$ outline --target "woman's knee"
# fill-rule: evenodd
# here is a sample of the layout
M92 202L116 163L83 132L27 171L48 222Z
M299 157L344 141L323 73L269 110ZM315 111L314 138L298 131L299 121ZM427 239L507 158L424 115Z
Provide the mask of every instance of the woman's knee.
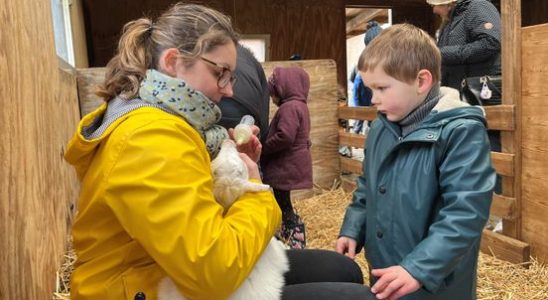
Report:
M286 275L286 280L289 284L313 282L349 282L363 284L363 274L358 264L351 259L334 251L315 249L307 249L303 250L288 250L287 252L290 264L290 270Z

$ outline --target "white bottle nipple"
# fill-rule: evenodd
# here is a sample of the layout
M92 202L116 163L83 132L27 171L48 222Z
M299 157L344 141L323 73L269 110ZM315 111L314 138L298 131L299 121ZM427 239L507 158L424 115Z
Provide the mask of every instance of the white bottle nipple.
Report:
M251 126L255 123L254 118L250 115L244 115L241 120L239 124L234 128L234 138L236 142L237 145L245 144L245 143L249 142L250 139L252 134Z

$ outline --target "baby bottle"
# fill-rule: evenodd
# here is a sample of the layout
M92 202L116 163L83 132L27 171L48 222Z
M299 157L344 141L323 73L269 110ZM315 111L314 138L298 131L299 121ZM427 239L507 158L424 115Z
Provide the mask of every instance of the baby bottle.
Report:
M240 121L240 122L234 129L234 141L235 139L237 145L245 144L246 143L250 140L252 133L252 131L251 126L255 124L254 118L250 115L244 115Z

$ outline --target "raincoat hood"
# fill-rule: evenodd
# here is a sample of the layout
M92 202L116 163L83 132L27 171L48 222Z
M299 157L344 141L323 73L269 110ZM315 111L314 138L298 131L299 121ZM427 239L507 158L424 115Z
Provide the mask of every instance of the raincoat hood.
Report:
M310 86L309 74L301 68L297 67L292 67L284 68L276 67L268 80L268 85L270 94L279 98L280 100L280 104L289 101L295 100L307 102L308 94Z
M459 14L465 11L469 5L471 1L472 0L460 0L459 2L458 0L454 8L455 9L453 9L456 14Z
M447 87L440 87L440 99L436 105L432 110L432 112L429 117L430 122L442 122L446 123L451 120L462 117L472 118L476 119L486 125L485 110L480 106L472 106L465 102L460 100L459 92L455 89Z
M116 126L107 127L103 132L103 134L96 137L92 137L93 133L98 131L104 116L107 109L107 105L106 103L93 112L85 116L79 124L75 135L69 143L65 155L65 160L75 167L79 179L81 180L85 175L94 157L94 155L102 140L108 137L112 131ZM119 119L114 123L119 123L123 119Z
M83 117L79 124L75 134L69 142L65 156L65 160L75 167L78 177L82 179L93 160L98 149L103 141L107 140L115 129L126 120L130 117L136 114L146 114L152 111L162 110L170 115L170 118L179 118L166 110L159 106L146 103L138 98L130 100L125 100L121 98L114 98L108 103L102 105L94 111Z

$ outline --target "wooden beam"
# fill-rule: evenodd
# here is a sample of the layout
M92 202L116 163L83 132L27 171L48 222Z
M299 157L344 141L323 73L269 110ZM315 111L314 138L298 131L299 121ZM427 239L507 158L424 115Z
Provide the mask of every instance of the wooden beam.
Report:
M106 68L78 68L77 71L78 97L79 101L80 112L80 116L82 117L91 112L104 103L104 100L95 94L96 89L98 84L103 82L105 77Z
M514 174L513 178L503 178L503 192L504 196L516 198L515 207L516 215L514 220L503 220L503 233L508 236L518 239L522 238L521 219L521 176L521 142L522 138L521 97L522 88L521 83L522 61L521 52L522 48L521 33L521 13L522 0L506 0L501 2L502 39L501 44L502 76L503 80L502 89L502 99L503 105L514 105L514 121L515 127L512 133L501 131L502 146L503 152L515 154L514 165Z
M361 8L346 8L345 11L345 13L347 20L354 17L360 13L364 10Z
M364 148L365 146L366 137L365 135L346 132L345 132L341 129L339 132L339 145L351 146L357 148Z
M497 174L508 177L515 177L515 156L514 154L498 152L491 152L492 162ZM366 139L365 135L358 134L346 132L339 128L339 145L349 146L359 148L364 148ZM343 111L339 110L339 118L341 115L345 116L345 119L359 119L359 117L364 118L363 113L358 116L353 115L356 108L350 108L353 110ZM349 118L348 114L352 114Z
M530 258L530 248L529 244L523 242L488 230L483 230L482 239L480 248L482 252L512 263L519 264L529 262Z
M515 105L503 105L487 106L482 107L485 109L488 126L489 129L499 130L506 131L511 131L515 130Z
M350 174L348 175L341 175L341 187L345 192L349 193L354 192L357 186L357 185L356 181L358 176L354 174Z
M345 6L356 7L382 7L386 8L395 7L426 7L428 4L423 0L345 0Z
M357 175L361 175L362 173L362 161L357 160L350 158L340 156L340 160L341 170L342 173L348 173L346 172L352 173Z
M511 177L515 177L515 155L513 154L497 152L491 152L491 156L494 168L499 175Z
M385 9L363 9L363 11L354 17L350 20L346 22L346 34L348 35L349 33L361 30L364 33L367 22L379 16L388 15L388 11Z
M501 218L507 220L513 220L517 214L515 210L516 198L501 196L503 195L494 194L490 212L492 216L493 215ZM344 173L349 172L353 174L349 175L343 175L346 176L354 176L362 174L362 162L351 158L341 157L341 169Z
M493 200L490 211L490 214L501 218L511 220L515 218L515 198L506 197L496 194L493 195ZM356 179L358 175L354 174L349 174L347 175L341 175L341 188L347 192L353 192L356 188Z
M493 232L489 230L484 230L483 232L481 246L481 251L485 253L496 257L503 260L518 264L528 262L530 258L530 246L526 243ZM495 195L493 199L493 204L491 208L491 214L501 217L505 214L509 214L513 206L513 199ZM350 175L341 175L341 187L347 192L353 192L356 188L356 175L352 174Z
M514 155L505 153L491 152L493 163L495 169L499 175L511 177L514 176L514 172L513 168L514 162ZM351 146L359 148L363 148L364 144L361 144L361 140L365 142L365 136L356 134L348 133L340 133L340 145L344 145ZM345 162L343 167L343 163L341 160L341 167L343 171L348 171L357 174L361 174L362 169L357 165L362 163L356 159L345 158ZM355 172L356 169L360 172Z
M373 120L377 117L377 112L376 108L372 107L351 107L343 106L338 108L338 115L339 119L343 119L348 120L348 119L361 120Z
M493 106L484 106L489 129L511 131L515 129L515 105L497 105ZM339 108L339 119L369 120L373 120L376 118L377 110L373 107L351 107L343 106Z
M514 220L516 214L515 209L515 205L516 199L511 197L507 197L496 194L494 194L492 200L492 206L491 204L490 214L507 220Z
M356 28L356 30L349 32L346 33L346 39L352 38L353 37L364 33L364 29L366 28ZM389 21L388 15L380 15L372 19L371 20L371 21L375 21L379 23L380 24L388 23Z

